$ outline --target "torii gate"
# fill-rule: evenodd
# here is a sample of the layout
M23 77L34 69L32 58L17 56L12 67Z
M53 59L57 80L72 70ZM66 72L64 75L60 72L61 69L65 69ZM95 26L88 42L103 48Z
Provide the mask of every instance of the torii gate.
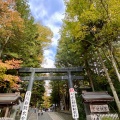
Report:
M31 95L32 88L33 86L34 80L68 80L69 88L70 100L71 102L72 116L74 120L78 120L79 116L78 114L78 110L76 102L75 93L73 86L72 80L77 79L81 80L82 79L83 81L84 77L82 76L72 76L72 73L74 73L78 72L83 71L83 67L73 67L69 68L21 68L19 69L19 73L31 73L31 76L21 77L22 80L29 80L29 83L25 97L23 106L20 120L27 120L27 117L29 106ZM46 76L35 77L35 73L67 73L67 75L65 76L52 76L44 77Z

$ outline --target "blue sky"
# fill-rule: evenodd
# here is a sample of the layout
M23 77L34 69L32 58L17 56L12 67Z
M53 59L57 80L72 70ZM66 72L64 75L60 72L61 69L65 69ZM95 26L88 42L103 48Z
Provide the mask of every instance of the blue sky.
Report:
M43 64L43 67L47 68L51 68L55 67L54 64L55 56L58 43L58 39L60 38L59 31L61 27L62 23L62 19L64 18L64 14L65 8L63 0L29 0L29 3L32 15L35 19L35 21L40 23L44 25L49 27L52 31L54 36L53 37L52 42L49 49L44 51L45 60Z

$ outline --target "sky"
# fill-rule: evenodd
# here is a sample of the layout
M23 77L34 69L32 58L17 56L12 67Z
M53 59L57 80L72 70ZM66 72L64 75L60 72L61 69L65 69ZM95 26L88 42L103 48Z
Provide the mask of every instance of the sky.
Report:
M60 38L59 31L61 27L62 23L62 19L64 18L64 14L65 8L64 1L62 0L29 0L29 3L31 11L32 16L35 18L35 21L40 23L44 25L45 26L49 27L53 33L52 43L51 44L49 48L50 49L45 50L44 52L45 60L43 64L42 63L42 67L47 68L53 68L56 66L54 65L56 52L59 38Z

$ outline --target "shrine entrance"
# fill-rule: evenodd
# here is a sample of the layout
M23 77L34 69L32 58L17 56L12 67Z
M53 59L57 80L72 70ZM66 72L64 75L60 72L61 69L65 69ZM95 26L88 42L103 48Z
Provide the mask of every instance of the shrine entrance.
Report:
M21 68L19 69L19 73L30 73L31 75L29 76L21 77L21 80L28 80L29 82L29 83L25 97L23 106L20 120L27 120L28 111L30 102L31 94L31 93L33 86L34 80L68 80L69 90L70 100L71 104L72 116L74 120L78 120L79 118L78 110L76 102L75 93L73 86L73 82L71 81L76 80L82 80L85 78L82 76L71 75L74 73L79 73L84 70L83 69L82 67L73 67L69 68ZM39 77L34 74L38 73L36 74L38 75L40 73L50 73L52 75L52 73L65 73L65 76L40 76Z

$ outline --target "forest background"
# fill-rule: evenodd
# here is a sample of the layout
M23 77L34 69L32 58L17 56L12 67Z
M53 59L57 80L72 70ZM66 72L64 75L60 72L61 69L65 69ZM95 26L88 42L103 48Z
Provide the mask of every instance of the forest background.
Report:
M90 87L89 91L108 91L114 98L116 101L110 104L112 110L120 113L120 73L119 75L120 67L120 16L120 1L118 0L80 0L70 0L68 1L64 1L66 5L65 17L63 21L63 25L60 32L61 37L60 37L57 51L55 64L57 68L64 67L71 67L82 66L85 68L83 74L85 79L81 81L75 80L74 83L75 90L77 91L78 108L80 113L84 113L83 109L80 107L82 104L81 92L81 88L88 86ZM25 91L26 87L26 82L21 82L16 71L13 69L17 69L21 67L40 67L43 60L43 52L50 44L53 35L50 29L40 23L36 23L30 12L29 6L26 0L9 0L7 1L0 1L0 60L0 92L10 92L16 90L20 87L24 88L23 91ZM53 81L51 84L52 91L50 101L60 106L60 101L63 100L64 101L65 109L68 110L70 106L68 100L69 102L68 83L65 81L60 82ZM44 85L44 81L40 82L35 82L33 91L32 98L37 97L39 98L35 104L33 99L31 102L32 105L38 105L43 103L43 94L45 90ZM81 115L81 120L84 118L84 114ZM50 103L47 105L50 106Z
M0 1L0 91L1 93L8 92L12 92L19 91L22 87L21 94L23 97L27 88L28 82L24 82L20 80L17 69L21 67L41 67L44 58L43 53L44 50L48 47L51 42L51 41L53 34L51 30L47 27L39 23L36 23L34 19L31 14L28 3L28 1L24 0L8 0L4 1ZM38 98L37 103L33 100L31 100L31 105L35 105L35 106L42 103L45 90L44 85L44 81L40 81L42 82L34 82L34 88L32 92L32 99L34 99L34 97Z

